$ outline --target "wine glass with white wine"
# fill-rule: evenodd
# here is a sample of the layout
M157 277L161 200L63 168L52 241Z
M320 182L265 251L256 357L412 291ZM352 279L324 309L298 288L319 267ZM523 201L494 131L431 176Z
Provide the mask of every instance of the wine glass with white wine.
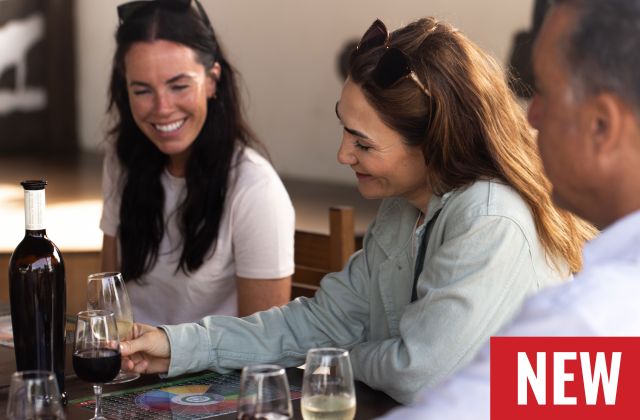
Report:
M353 420L356 410L356 401L353 375L348 350L336 348L316 348L308 351L306 359L301 404L302 417L306 420L318 420L322 419L343 420Z
M114 313L117 324L119 340L122 341L133 339L133 325L134 321L132 308L122 275L118 272L102 272L102 273L89 274L87 286L87 309L102 310L108 310ZM125 372L121 370L116 378L108 384L118 384L132 381L139 378L139 374L132 372Z

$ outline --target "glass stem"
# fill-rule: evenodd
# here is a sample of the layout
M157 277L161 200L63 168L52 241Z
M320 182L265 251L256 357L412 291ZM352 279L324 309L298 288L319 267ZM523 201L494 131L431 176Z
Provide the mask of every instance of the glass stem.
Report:
M99 419L104 418L102 414L101 403L102 386L100 385L96 385L94 384L93 386L96 399L95 409L94 416L95 419Z

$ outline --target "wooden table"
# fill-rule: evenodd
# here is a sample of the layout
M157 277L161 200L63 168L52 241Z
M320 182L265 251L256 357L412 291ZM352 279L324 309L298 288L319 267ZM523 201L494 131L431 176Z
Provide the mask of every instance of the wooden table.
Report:
M370 419L382 415L399 404L382 392L374 390L360 382L356 382L356 394L357 406L356 419ZM0 419L5 417L11 375L16 369L13 349L8 347L0 346ZM92 386L80 380L72 373L71 358L71 350L68 346L67 355L65 388L70 400L93 395ZM146 385L163 383L157 375L146 375L135 381L119 385L103 386L103 394L115 391L141 387ZM68 420L90 419L93 413L85 409L71 406L65 409ZM291 384L301 386L303 370L296 368L289 368L287 372ZM293 400L294 419L301 419L300 408L300 400ZM221 419L235 419L235 413L217 417Z

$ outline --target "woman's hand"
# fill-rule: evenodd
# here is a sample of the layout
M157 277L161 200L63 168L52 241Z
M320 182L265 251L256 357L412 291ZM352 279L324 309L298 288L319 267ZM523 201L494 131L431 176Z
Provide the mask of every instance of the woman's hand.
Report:
M139 373L165 373L169 370L171 352L168 337L164 331L150 325L136 323L134 326L134 339L121 342L122 369L126 371L131 371Z

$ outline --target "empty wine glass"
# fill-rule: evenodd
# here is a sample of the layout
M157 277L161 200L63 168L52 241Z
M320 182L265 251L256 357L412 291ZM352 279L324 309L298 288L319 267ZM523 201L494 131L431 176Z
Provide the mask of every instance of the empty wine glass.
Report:
M87 292L87 309L102 309L111 311L114 313L118 327L119 337L119 341L130 340L133 336L133 325L134 321L132 308L122 275L117 272L103 272L94 274L88 275ZM139 374L132 372L126 372L121 370L116 378L108 384L115 384L128 382L140 378Z
M8 419L12 420L33 419L65 419L60 394L55 376L52 372L39 370L31 370L13 373L11 379L8 404L6 414Z
M255 365L244 367L241 374L240 394L238 401L238 413L237 418L241 420L256 420L260 419L271 420L290 419L292 415L292 408L287 377L284 368L276 365Z
M345 349L333 348L316 348L308 351L306 359L301 404L302 417L306 420L330 419L343 420L350 420L354 418L356 409L356 402L353 375L348 353Z
M82 380L93 383L94 393L96 398L95 413L91 420L102 420L106 418L102 415L101 404L102 384L112 381L118 374L121 362L117 326L115 316L111 311L101 310L89 310L80 312L77 316L74 349L72 360L75 373Z

